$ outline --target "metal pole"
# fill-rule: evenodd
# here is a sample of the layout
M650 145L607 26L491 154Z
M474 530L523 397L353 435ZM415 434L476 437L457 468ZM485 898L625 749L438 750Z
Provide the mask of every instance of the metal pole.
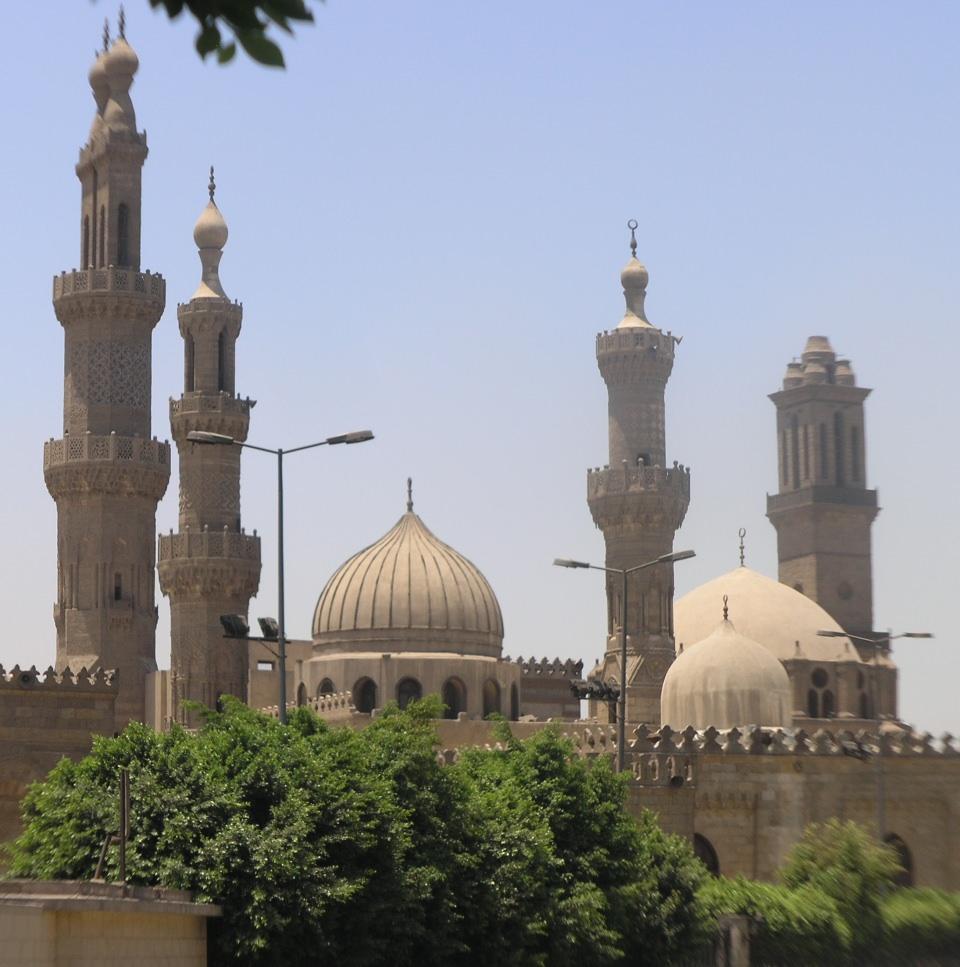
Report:
M287 723L286 674L285 604L284 589L284 522L283 499L283 449L277 449L278 467L278 656L279 678L279 720L282 725Z
M625 730L626 708L627 674L627 632L626 628L627 612L627 570L620 571L622 577L620 627L620 692L618 700L617 763L617 772L623 772L625 768Z
M879 643L874 641L873 647L874 669L872 687L874 707L873 711L875 719L877 732L876 787L876 815L878 838L883 843L885 834L885 794L883 760L883 747L881 733L881 718L879 706L879 683L878 679L879 661Z

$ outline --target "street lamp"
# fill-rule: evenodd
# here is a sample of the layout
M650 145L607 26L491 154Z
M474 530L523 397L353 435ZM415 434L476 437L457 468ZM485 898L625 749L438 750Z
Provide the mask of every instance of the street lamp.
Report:
M240 441L228 435L196 430L187 433L187 440L192 443L208 445L237 446L271 454L277 456L278 516L278 609L277 632L279 679L279 719L282 724L286 724L286 661L284 559L283 464L284 455L327 445L356 444L372 440L375 434L368 430L357 431L330 437L312 444L295 447L287 450L267 448Z
M690 550L666 553L655 559L627 569L621 569L595 565L582 561L567 559L555 559L553 565L568 568L594 569L621 576L622 580L620 618L620 685L618 698L617 733L617 771L622 772L625 767L625 735L627 672L627 634L626 630L627 608L627 581L628 575L656 565L676 562L694 557L696 551Z
M898 634L887 633L876 638L872 638L848 633L840 630L818 630L817 636L832 638L847 638L872 646L874 671L870 678L870 694L877 734L876 781L876 817L878 837L882 843L885 835L885 777L882 760L883 750L881 739L881 721L879 707L877 682L879 653L881 646L889 649L891 641L903 638L918 639L932 639L934 635L928 632L905 632Z

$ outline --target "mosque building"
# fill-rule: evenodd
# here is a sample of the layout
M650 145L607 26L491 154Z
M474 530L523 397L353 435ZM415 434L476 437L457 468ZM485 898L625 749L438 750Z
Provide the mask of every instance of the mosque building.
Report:
M741 565L675 600L671 561L633 571L623 584L617 572L669 556L691 498L691 469L667 458L664 395L681 340L647 319L648 276L632 237L630 259L620 275L627 307L619 324L595 337L596 361L608 391L608 464L587 471L588 510L605 539L607 565L605 652L587 678L619 687L621 644L625 638L628 806L655 810L665 828L687 837L714 872L770 878L807 823L836 816L872 824L899 850L911 882L960 890L960 754L949 735L938 744L898 720L897 677L888 636L873 630L870 530L878 498L866 482L864 390L824 336L812 336L775 393L779 489L766 506L778 540L778 580ZM184 359L183 390L170 404L171 429L179 456L179 530L157 537L155 513L170 476L170 446L153 436L150 423L152 334L165 309L164 278L140 266L142 166L148 154L130 94L139 60L122 33L97 56L89 77L97 112L76 169L81 185L80 266L53 279L53 308L65 334L63 435L44 444L44 477L57 511L56 659L48 671L0 669L0 723L8 731L7 755L0 762L0 839L16 832L18 799L62 755L83 756L92 737L140 720L160 729L196 723L191 702L213 705L226 693L275 715L280 673L269 642L225 642L219 616L246 613L260 583L260 541L241 526L239 446L196 446L189 435L199 432L245 441L255 401L237 394L236 355L244 308L225 293L218 270L228 236L211 171L208 201L194 229L202 279L190 299L176 307ZM616 747L616 704L593 698L584 717L570 683L583 675L583 662L504 656L504 620L494 590L475 563L434 535L417 512L409 482L405 512L381 538L344 561L319 592L309 641L288 642L286 694L331 721L361 728L387 705L439 693L448 717L438 724L441 760L450 761L463 746L493 742L490 716L503 716L520 737L556 721L584 757L611 757ZM159 669L156 655L156 579L171 608L171 669Z

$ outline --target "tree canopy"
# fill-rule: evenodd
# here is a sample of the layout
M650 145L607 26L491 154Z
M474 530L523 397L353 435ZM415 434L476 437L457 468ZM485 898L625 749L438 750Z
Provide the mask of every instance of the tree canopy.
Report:
M91 878L105 834L118 826L118 770L130 769L131 832L126 869L131 882L184 888L223 906L224 916L215 929L215 964L311 964L329 959L349 967L374 964L463 965L479 962L515 965L667 964L699 935L701 915L695 898L706 874L685 841L664 834L650 815L637 822L624 809L624 783L605 760L587 761L552 728L519 742L501 725L501 748L465 750L454 765L438 764L432 718L441 713L438 700L428 699L401 710L391 707L364 730L331 729L306 709L296 710L286 727L231 700L193 735L177 727L164 735L134 723L116 738L98 738L90 755L78 763L63 759L46 780L33 786L23 805L24 832L11 848L11 873L17 876ZM110 874L116 876L117 855L110 853Z

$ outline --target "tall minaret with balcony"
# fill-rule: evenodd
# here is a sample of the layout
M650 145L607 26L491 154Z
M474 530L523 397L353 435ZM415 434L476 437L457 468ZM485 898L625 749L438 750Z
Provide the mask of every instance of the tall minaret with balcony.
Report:
M53 280L53 308L65 334L63 437L44 444L44 476L58 513L58 588L54 614L57 631L57 669L113 668L119 671L117 725L144 718L146 675L156 669L154 543L156 505L168 486L170 446L151 437L151 338L165 306L165 285L161 276L140 270L141 208L141 169L147 154L146 135L138 131L130 91L138 65L137 56L125 39L122 19L120 37L110 46L105 32L103 52L97 57L89 76L97 109L87 144L82 148L76 170L82 188L80 269L62 273Z
M767 515L777 532L780 581L797 589L821 605L849 633L870 636L872 629L871 526L878 512L877 492L867 488L865 462L864 401L871 391L858 386L848 360L837 358L826 336L810 336L799 361L789 362L781 390L770 395L777 412L779 492L767 498Z
M202 280L189 302L178 306L179 329L184 341L184 391L180 399L170 401L171 428L178 448L180 476L179 533L160 536L158 548L160 587L171 603L171 686L173 719L184 724L197 718L183 707L185 699L213 708L221 695L228 694L246 700L248 684L248 652L246 642L224 638L219 619L222 614L247 614L249 600L258 590L261 565L259 537L245 534L240 522L240 446L202 446L186 439L191 431L212 432L245 441L253 401L235 396L235 345L241 329L242 305L227 298L219 277L219 266L228 235L227 226L214 200L215 186L211 167L208 203L193 229L202 267Z
M604 532L607 567L627 569L672 552L674 536L684 518L689 501L689 470L675 463L666 467L664 404L665 387L671 373L678 339L651 324L644 313L648 271L636 258L636 240L631 238L632 257L621 274L627 311L617 327L596 336L597 363L608 388L609 466L588 472L588 502L595 524ZM674 565L667 563L645 569L629 576L626 625L628 658L627 721L635 723L659 724L661 683L674 657L673 621ZM607 647L598 674L606 681L619 683L620 576L607 574ZM613 715L604 708L596 708L595 713Z

